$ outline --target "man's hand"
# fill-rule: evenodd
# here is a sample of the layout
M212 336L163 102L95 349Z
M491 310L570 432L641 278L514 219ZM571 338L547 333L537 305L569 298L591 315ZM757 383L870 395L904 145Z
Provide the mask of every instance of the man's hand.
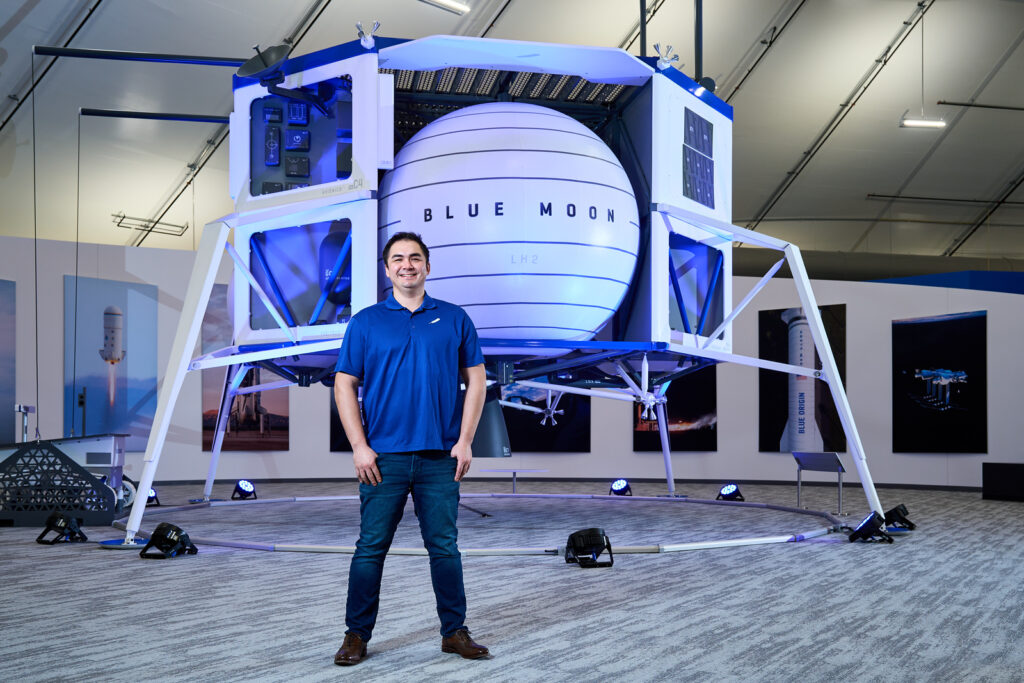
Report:
M382 477L376 463L377 455L369 446L365 444L354 449L353 459L358 480L362 483L369 485L375 486L382 481Z
M457 462L456 470L454 478L455 481L460 481L469 470L472 459L472 455L471 444L460 441L455 444L451 451L451 457L456 458Z

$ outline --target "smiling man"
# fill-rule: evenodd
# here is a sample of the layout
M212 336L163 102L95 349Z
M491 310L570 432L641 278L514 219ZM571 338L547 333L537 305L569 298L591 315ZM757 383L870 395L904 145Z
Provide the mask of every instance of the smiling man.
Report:
M484 402L486 378L482 354L473 322L460 307L427 296L424 283L430 271L429 251L418 234L400 231L390 238L383 251L384 270L393 287L386 300L357 313L349 323L337 361L334 392L342 424L351 444L360 493L360 534L350 566L346 612L346 637L334 660L337 665L354 665L363 660L377 617L383 563L411 491L424 545L429 552L432 583L441 625L441 649L472 660L489 656L488 649L472 641L465 626L466 602L456 525L460 482L473 460L471 446ZM363 393L363 421L357 394L361 382Z

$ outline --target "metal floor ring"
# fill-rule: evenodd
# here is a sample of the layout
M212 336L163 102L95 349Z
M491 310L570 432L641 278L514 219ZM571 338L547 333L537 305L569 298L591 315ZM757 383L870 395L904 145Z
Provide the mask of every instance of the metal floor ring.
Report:
M675 504L694 504L765 509L807 515L825 520L830 526L815 528L799 533L680 543L666 543L654 545L618 546L613 551L618 554L654 554L695 550L781 543L793 543L835 532L844 522L830 513L763 503L698 499L677 497L623 496L582 494L540 494L466 493L460 498L567 499L586 499ZM320 545L287 543L265 543L215 538L189 536L194 544L267 551L353 554L355 546ZM151 515L203 508L283 503L358 500L359 495L337 496L284 497L250 500L214 500L190 505L151 509L146 513ZM460 548L463 556L497 556L522 555L564 556L565 546L548 547ZM390 547L389 555L427 555L426 548ZM120 521L115 521L112 526L125 531L126 525ZM140 529L136 536L148 539L149 535Z

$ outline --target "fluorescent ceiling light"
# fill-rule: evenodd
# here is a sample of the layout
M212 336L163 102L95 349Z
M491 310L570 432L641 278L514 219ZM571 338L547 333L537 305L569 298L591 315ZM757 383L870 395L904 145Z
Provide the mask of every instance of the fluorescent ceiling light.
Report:
M452 0L419 0L422 2L459 15L462 15L470 11L471 8L466 4Z
M908 116L905 114L900 121L900 127L919 128L930 128L939 129L946 127L946 122L941 118L937 118L921 116Z
M920 128L941 129L946 127L946 123L942 118L925 116L924 97L924 64L925 58L924 45L924 6L923 4L919 6L922 8L920 23L921 39L921 116L908 116L910 109L906 110L900 120L899 126L906 128Z

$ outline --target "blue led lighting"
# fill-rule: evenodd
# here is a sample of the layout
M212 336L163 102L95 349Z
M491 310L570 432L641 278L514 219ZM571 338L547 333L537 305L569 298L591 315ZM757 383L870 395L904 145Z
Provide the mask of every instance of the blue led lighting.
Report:
M721 488L720 493L723 496L731 494L737 490L737 486L734 484L727 484Z
M248 493L254 492L254 485L250 481L246 480L239 480L237 484L240 489Z
M148 498L150 499L155 498L157 495L156 490L152 488L149 489Z
M621 490L627 486L628 482L624 479L617 479L612 484L612 489L617 491Z

